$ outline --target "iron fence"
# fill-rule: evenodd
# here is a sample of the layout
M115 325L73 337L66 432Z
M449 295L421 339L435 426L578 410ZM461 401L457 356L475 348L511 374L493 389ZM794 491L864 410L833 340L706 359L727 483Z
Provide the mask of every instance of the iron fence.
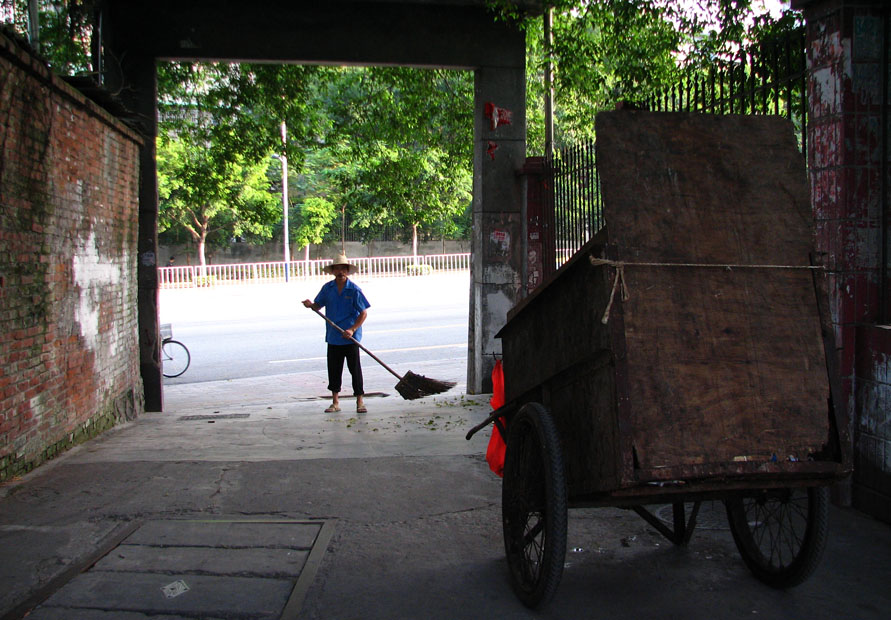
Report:
M731 58L715 61L708 70L691 72L676 85L639 103L638 107L654 111L682 111L717 114L772 114L785 116L793 123L802 153L807 153L807 119L808 115L806 45L805 31L803 27L741 50ZM545 228L554 232L544 253L543 275L547 277L584 245L604 225L596 164L594 141L566 147L545 158L542 192L544 207Z
M158 267L159 289L211 287L228 285L280 283L292 280L304 280L331 277L323 271L332 260L285 261L193 266ZM469 271L470 253L428 255L354 258L350 261L359 268L354 278L360 279L381 277L420 276L445 272Z
M802 27L742 49L732 57L725 59L716 59L707 70L693 70L674 86L644 100L643 107L655 111L684 111L717 114L769 114L785 116L793 123L802 153L808 152L806 130L808 117L806 43L806 30Z
M576 145L568 146L547 156L545 162L544 191L542 195L546 217L554 219L549 224L554 236L555 265L548 261L542 266L545 278L577 251L603 226L602 207L596 166L595 145L593 140Z

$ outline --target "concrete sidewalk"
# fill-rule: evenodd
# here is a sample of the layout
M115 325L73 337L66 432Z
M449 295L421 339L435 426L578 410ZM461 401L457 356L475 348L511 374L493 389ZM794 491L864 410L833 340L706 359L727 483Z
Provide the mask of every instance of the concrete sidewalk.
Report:
M529 613L513 596L507 580L500 521L500 480L490 473L483 458L489 432L464 441L466 430L488 414L487 397L465 396L461 384L446 394L407 403L395 394L368 397L369 414L357 415L348 399L341 414L325 414L319 376L291 375L269 378L167 387L165 413L150 413L60 457L23 478L0 487L0 616L17 617L32 609L29 618L483 618L885 618L891 608L891 528L849 510L832 508L829 546L822 565L808 582L789 592L771 590L750 576L734 547L720 504L705 504L690 546L676 549L631 511L604 509L570 510L566 568L555 600L538 614Z

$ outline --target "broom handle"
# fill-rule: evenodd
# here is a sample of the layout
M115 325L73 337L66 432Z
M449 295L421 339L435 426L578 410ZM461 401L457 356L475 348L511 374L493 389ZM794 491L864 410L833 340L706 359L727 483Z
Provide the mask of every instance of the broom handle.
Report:
M338 330L344 336L356 344L367 354L392 374L402 382L403 377L401 376L388 366L353 337L344 335L344 330L317 309L310 308L332 326Z

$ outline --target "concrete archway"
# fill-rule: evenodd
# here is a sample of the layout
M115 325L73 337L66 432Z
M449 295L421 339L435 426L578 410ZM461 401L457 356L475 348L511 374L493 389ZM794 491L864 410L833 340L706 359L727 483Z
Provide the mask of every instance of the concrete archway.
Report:
M474 180L470 318L467 386L470 393L489 391L494 352L501 352L494 338L519 295L522 264L521 236L523 217L522 183L517 174L525 160L525 41L523 32L489 12L486 0L429 1L407 0L389 3L332 1L310 5L276 0L267 0L250 4L204 0L107 0L101 12L109 89L118 90L129 107L137 112L143 132L152 138L157 133L155 66L157 60L202 60L442 67L475 71L474 124ZM141 153L139 249L139 311L140 361L147 411L160 411L163 406L161 375L158 357L158 290L156 270L158 197L153 139L147 141ZM516 2L521 9L535 9L535 2Z

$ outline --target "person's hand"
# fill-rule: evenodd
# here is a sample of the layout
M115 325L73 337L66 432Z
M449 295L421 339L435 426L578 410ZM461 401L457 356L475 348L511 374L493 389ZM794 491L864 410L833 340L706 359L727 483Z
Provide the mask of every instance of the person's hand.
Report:
M352 338L355 330L351 329L346 329L344 330L343 331L343 336L348 339Z
M313 303L311 300L307 299L305 300L303 300L302 304L307 308L312 308L313 304Z

